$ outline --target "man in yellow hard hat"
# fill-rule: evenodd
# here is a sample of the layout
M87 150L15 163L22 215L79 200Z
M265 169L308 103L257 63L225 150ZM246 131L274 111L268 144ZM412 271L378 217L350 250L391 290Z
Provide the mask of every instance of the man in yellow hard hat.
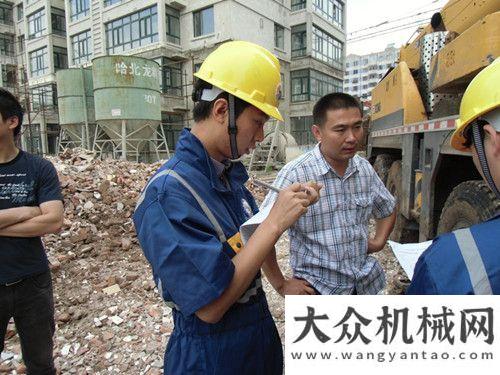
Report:
M255 147L255 143L263 140L263 124L271 117L282 120L277 107L280 88L280 69L278 59L267 50L252 43L237 41L223 44L208 56L197 73L192 97L195 102L193 113L195 123L192 129L184 129L176 146L175 154L148 183L139 199L134 216L134 222L141 246L152 267L154 279L164 299L173 309L174 328L165 355L164 370L166 374L282 374L283 360L281 343L262 288L260 268L282 233L296 221L318 197L317 191L312 187L295 184L283 190L267 218L257 229L243 248L239 233L240 225L257 212L257 206L251 194L244 186L248 176L243 165L235 160Z
M416 266L412 282L407 292L409 294L500 294L500 214L488 221L443 235L434 240L433 244L422 254ZM498 57L493 63L481 71L470 83L463 96L460 108L460 117L455 131L452 136L451 143L454 148L461 151L470 151L475 165L497 198L500 198L500 59Z

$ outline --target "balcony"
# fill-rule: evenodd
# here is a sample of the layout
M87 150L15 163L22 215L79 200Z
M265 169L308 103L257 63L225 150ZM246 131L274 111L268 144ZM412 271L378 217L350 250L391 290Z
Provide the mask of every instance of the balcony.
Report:
M166 4L167 5L178 10L183 10L187 5L187 0L175 0L171 1L167 1Z

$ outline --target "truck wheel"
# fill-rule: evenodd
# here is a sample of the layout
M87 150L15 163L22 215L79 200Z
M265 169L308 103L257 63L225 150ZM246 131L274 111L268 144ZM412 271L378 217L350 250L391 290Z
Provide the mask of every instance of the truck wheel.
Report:
M477 181L469 181L463 182L456 186L448 197L442 210L437 231L440 234L453 231L457 229L468 227L487 220L500 211L500 200L496 199L494 194L484 181L479 180Z
M393 162L388 172L387 181L386 185L391 194L396 198L397 202L396 206L397 214L395 225L390 237L391 240L402 243L414 242L418 242L418 232L409 228L411 222L399 212L399 203L402 193L402 162L399 160Z
M388 173L392 163L393 163L394 159L391 155L387 154L381 154L376 157L373 167L376 172L384 184L386 184L387 180Z

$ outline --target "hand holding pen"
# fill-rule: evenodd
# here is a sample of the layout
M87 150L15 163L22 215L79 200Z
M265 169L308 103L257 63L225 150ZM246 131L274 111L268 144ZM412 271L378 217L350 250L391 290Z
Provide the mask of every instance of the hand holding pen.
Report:
M302 189L310 198L310 205L316 203L319 199L320 194L319 193L323 186L315 181L310 181L305 183L301 183ZM260 186L273 191L279 194L282 190L270 184L252 177L250 180L250 182L258 186Z

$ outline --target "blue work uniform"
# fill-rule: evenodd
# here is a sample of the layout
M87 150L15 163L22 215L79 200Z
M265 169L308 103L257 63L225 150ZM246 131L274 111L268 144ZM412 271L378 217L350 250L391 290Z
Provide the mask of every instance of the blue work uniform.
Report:
M195 315L196 311L218 298L230 284L235 270L231 259L239 250L231 240L239 231L240 225L256 212L258 208L250 192L243 186L249 177L244 166L238 162L232 163L225 175L219 177L213 162L202 144L188 129L184 129L176 146L175 155L161 167L145 188L139 200L133 219L141 246L152 267L154 279L165 301L173 307L174 328L166 349L164 368L165 374L281 374L283 370L283 356L281 342L263 291L259 272L245 293L224 315L218 323L212 324L203 322Z
M456 295L479 294L500 294L500 215L489 221L442 235L435 239L431 246L422 254L416 265L413 279L406 294L441 294Z

